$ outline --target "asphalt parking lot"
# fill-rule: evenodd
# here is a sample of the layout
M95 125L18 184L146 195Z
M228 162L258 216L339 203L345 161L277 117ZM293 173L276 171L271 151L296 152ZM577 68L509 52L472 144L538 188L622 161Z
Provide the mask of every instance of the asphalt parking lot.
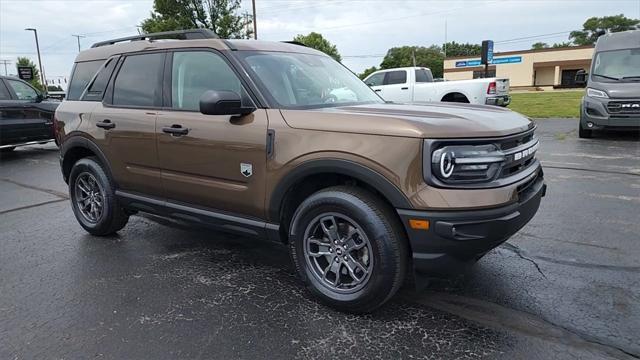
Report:
M434 282L423 292L407 288L373 315L357 316L339 313L316 303L294 277L285 247L267 241L224 234L148 216L133 216L123 231L111 238L95 238L84 232L76 222L67 199L67 189L60 175L56 147L49 145L21 148L0 160L0 359L62 358L336 358L523 358L640 359L640 142L636 136L608 136L587 140L577 139L576 120L540 120L538 130L543 143L540 151L549 190L535 219L508 242L488 254L463 276Z

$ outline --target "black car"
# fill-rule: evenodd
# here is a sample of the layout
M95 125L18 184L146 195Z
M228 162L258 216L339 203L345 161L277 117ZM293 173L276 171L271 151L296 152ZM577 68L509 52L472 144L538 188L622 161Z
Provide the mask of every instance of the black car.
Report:
M53 119L55 111L60 102L45 99L41 93L26 82L14 77L0 76L0 151L10 151L19 146L38 143L45 143L54 140Z

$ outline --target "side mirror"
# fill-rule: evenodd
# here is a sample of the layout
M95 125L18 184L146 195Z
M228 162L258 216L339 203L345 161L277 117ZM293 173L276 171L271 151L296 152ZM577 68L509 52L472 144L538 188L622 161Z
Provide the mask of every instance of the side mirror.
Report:
M575 76L575 81L576 85L584 86L587 82L587 75L588 75L585 70L578 70Z
M201 96L199 104L201 113L207 115L246 115L253 112L257 109L253 106L249 107L243 107L240 95L232 91L224 91L208 90Z
M38 103L42 102L45 98L43 94L39 92L38 92L35 99L35 102Z

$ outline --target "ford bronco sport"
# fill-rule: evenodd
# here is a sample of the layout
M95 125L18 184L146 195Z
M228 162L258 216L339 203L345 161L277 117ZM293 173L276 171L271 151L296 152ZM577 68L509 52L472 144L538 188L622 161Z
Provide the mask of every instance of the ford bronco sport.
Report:
M73 71L68 99L56 110L56 133L61 145L61 170L69 188L72 208L81 226L95 236L109 235L123 228L130 215L138 211L205 224L232 231L278 239L287 244L300 278L320 300L344 311L368 312L383 304L399 289L409 269L419 276L450 272L474 261L509 238L533 217L546 190L540 164L535 155L538 145L533 122L514 112L496 107L461 104L406 105L387 103L342 65L318 51L294 44L248 40L222 40L205 30L140 35L99 43L78 55Z

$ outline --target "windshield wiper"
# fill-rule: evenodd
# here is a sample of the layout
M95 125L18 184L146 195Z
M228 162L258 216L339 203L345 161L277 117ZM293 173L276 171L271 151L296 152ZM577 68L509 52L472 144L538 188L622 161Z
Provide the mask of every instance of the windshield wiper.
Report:
M594 74L592 75L597 76L609 79L618 81L622 79L614 77L598 74Z
M625 79L640 79L640 76L626 76L621 78L624 80Z

